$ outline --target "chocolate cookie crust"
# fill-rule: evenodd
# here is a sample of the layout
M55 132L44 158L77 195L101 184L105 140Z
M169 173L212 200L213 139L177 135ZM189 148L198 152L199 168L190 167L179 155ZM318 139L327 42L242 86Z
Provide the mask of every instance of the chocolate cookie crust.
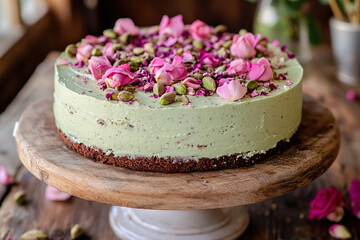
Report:
M103 150L87 146L82 143L76 143L72 141L58 128L57 129L58 133L68 147L82 155L89 158L93 161L108 164L113 166L122 167L135 170L144 171L168 173L183 173L201 171L207 171L241 167L253 165L253 164L264 161L271 156L278 154L290 146L291 141L280 141L275 148L271 149L264 154L257 154L249 158L244 157L244 154L240 153L233 154L229 156L223 156L216 158L201 158L197 160L186 159L182 159L171 157L140 157L131 158L127 156L114 156L113 152L110 155L106 154ZM291 140L293 141L296 135L295 133Z

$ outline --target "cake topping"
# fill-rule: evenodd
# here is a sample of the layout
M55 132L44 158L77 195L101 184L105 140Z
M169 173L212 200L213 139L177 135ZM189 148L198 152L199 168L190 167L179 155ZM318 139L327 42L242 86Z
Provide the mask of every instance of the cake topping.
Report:
M285 59L294 58L294 54L287 51L286 45L281 46L281 52L275 53L275 47L279 46L279 41L272 41L272 47L268 47L268 40L256 34L249 33L245 30L240 30L239 34L228 33L225 26L221 25L214 28L199 20L194 21L191 25L184 25L181 15L173 17L163 16L160 25L146 28L138 28L131 19L125 18L117 20L113 29L106 29L100 37L88 35L79 43L69 45L65 51L68 56L77 59L76 64L68 63L79 68L86 67L102 90L109 88L112 92L120 93L113 97L107 92L103 93L108 100L135 101L136 91L154 92L148 96L156 98L160 96L159 103L165 105L174 102L176 95L207 96L216 94L228 101L238 101L245 97L267 96L270 91L278 89L273 80L286 80L286 73L275 74L273 70L280 68L286 64ZM59 61L58 65L65 65L65 61ZM291 86L290 81L285 84ZM124 89L125 93L119 96ZM166 92L167 96L162 97Z

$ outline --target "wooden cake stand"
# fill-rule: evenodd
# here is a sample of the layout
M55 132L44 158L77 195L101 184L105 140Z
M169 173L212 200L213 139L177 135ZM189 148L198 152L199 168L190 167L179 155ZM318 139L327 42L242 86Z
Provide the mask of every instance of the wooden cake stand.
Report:
M292 146L280 154L271 157L265 161L249 167L216 171L173 174L169 174L135 171L93 162L68 148L57 134L53 117L51 100L43 100L32 105L23 113L14 132L19 156L25 167L40 180L72 195L85 199L122 207L112 207L110 214L110 224L116 235L122 239L174 239L179 240L192 239L235 239L244 232L249 222L249 216L245 208L241 206L276 197L306 185L326 171L337 157L340 139L338 126L333 116L329 111L306 97L304 101L302 123Z

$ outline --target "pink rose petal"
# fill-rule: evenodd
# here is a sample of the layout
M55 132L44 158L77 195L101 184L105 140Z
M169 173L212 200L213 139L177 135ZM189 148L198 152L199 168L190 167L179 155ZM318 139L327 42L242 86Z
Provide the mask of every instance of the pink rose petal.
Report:
M70 197L71 199L71 195L67 193L61 191L56 188L53 187L49 185L46 187L45 194L46 199L53 201L64 201L69 199Z
M243 86L242 85L239 81L235 80L232 80L232 81L225 83L221 86L216 89L216 93L221 97L227 100L228 101L235 101L239 100L244 97L247 91L247 88Z
M132 35L138 35L140 31L139 30L139 29L130 18L121 18L116 21L113 31L119 34L121 34L128 33Z
M67 59L62 58L62 59L59 60L57 65L59 66L68 65L70 64Z
M162 19L159 28L160 26L159 32L160 36L169 36L178 37L182 35L184 28L184 24L182 19L182 15L178 15L174 17L170 18L166 15L164 15Z

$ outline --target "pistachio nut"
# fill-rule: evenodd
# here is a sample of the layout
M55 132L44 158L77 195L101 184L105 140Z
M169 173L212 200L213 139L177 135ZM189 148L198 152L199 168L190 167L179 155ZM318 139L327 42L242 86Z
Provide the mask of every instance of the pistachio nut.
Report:
M174 102L175 101L176 93L177 92L173 91L171 92L165 93L160 97L159 102L162 105L167 105Z
M177 100L178 101L182 102L183 103L188 104L190 102L188 96L186 95L182 95L178 97Z
M204 48L204 44L202 42L198 41L193 41L193 45L196 49L201 50Z
M161 96L163 95L165 91L165 87L164 84L160 83L156 83L155 85L154 83L153 90L153 91L156 95Z
M226 69L226 65L224 65L217 67L215 70L215 72L224 72Z
M133 49L133 53L136 55L142 55L140 54L144 53L144 49L140 47L136 47Z
M225 25L217 25L214 29L215 33L221 33L226 32L227 28Z
M73 57L76 56L77 50L77 48L75 44L71 44L67 46L65 50L65 52L69 57Z
M225 48L224 49L223 47L219 49L217 53L219 57L226 58L228 54Z
M110 89L108 88L104 90L105 95L107 94L111 94L111 95L110 99L112 100L116 100L117 98L117 96L119 92L118 90L111 88Z
M144 59L142 57L138 56L132 56L130 59L131 62L135 64L139 64L143 62Z
M202 80L202 87L206 89L211 91L215 91L216 89L216 83L214 79L210 77L204 77Z
M135 95L134 97L134 94L128 91L123 90L119 92L117 96L117 99L124 102L128 102L134 99Z
M26 201L26 193L25 195L24 191L20 190L21 191L16 192L14 196L14 198L15 202L19 205L23 205Z
M128 43L130 36L130 34L128 33L123 33L125 34L121 34L120 37L120 41L124 43Z
M112 47L113 51L116 51L121 49L121 44L119 43L116 43L112 44Z
M258 83L255 81L252 80L248 81L245 85L245 87L251 90L257 88L258 87Z
M155 49L152 43L145 43L144 46L144 50L149 53L152 54L156 53L155 52Z
M84 230L83 229L79 224L75 224L71 229L70 231L70 235L71 239L76 239L83 235L84 234Z
M232 44L232 40L229 40L227 41L223 44L224 49L225 48L226 49L230 49L230 48Z
M113 29L107 29L103 31L103 35L108 37L112 39L118 38L117 37L117 33L114 32Z
M91 56L101 56L102 54L101 50L97 48L93 48L95 49L92 49L91 54Z
M39 230L35 229L33 230L31 230L26 232L21 235L21 240L47 240L48 238L48 236L43 232Z
M186 94L187 90L186 86L184 84L180 83L177 83L172 85L173 86L175 91L177 92L175 93L182 95L182 94Z
M249 32L245 29L241 29L239 32L239 35L244 35Z

